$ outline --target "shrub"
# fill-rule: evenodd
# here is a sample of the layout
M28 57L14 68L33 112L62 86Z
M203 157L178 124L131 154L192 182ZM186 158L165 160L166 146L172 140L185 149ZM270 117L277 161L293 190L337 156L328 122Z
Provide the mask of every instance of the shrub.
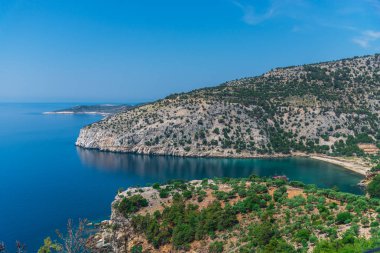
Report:
M194 240L195 235L195 231L193 227L188 224L179 224L174 228L173 233L173 245L178 249L186 249L188 244Z
M131 249L131 253L142 253L142 245L134 245Z
M213 131L213 133L218 134L219 136L220 132L219 128L215 128Z
M139 194L138 195L134 195L128 198L124 197L122 199L117 205L116 207L118 211L124 215L126 217L127 217L132 213L137 212L140 208L148 206L148 201L143 197Z
M367 188L367 190L371 197L378 198L380 198L380 175L378 175L373 178L373 179L369 184Z
M186 199L190 199L192 196L192 192L188 190L184 190L186 191L183 191L183 197Z
M265 222L261 224L255 224L250 230L250 231L249 235L254 237L254 241L260 246L262 246L267 245L275 234L275 229L274 231L273 225L268 222Z
M154 189L159 190L160 188L160 184L158 183L154 183L152 187Z
M288 243L281 239L274 239L274 238L264 247L262 252L265 253L284 252L289 253L293 253L297 252L293 246L288 244Z
M336 221L339 224L347 224L351 222L352 216L350 212L341 212L337 214Z
M210 243L209 250L210 253L222 253L223 251L223 242L215 241L217 242L214 242Z
M160 198L167 198L169 195L169 190L165 189L161 189L160 188L159 193Z
M296 239L300 242L304 241L308 241L311 235L311 232L307 229L300 229L296 234Z

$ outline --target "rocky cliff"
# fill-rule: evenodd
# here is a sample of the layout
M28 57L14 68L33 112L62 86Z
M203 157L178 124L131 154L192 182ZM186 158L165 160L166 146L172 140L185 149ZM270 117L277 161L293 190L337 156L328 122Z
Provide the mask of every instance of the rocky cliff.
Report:
M212 156L245 157L285 155L296 151L353 155L363 151L356 145L360 143L378 143L380 136L379 128L380 96L380 54L315 64L275 69L260 76L227 82L217 87L195 90L191 92L171 95L164 99L117 114L83 128L75 144L82 147L109 151L186 156Z

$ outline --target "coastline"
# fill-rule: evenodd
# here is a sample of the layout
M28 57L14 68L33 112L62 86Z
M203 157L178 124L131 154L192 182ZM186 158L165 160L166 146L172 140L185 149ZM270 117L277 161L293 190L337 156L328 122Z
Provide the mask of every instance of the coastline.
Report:
M300 152L296 152L289 154L276 154L254 155L245 153L239 154L233 154L225 155L227 154L214 153L202 154L196 153L184 154L160 152L145 152L145 150L131 151L133 150L116 150L108 149L90 148L81 146L76 143L76 146L85 149L90 149L97 150L102 152L127 153L146 155L171 156L181 157L204 158L221 158L244 159L272 159L290 157L297 157L308 158L322 161L337 165L342 167L346 169L359 174L365 177L372 167L370 163L356 157L337 157L329 156L321 154L308 154Z
M58 112L44 112L41 114L48 115L52 115L56 114L61 115L96 115L107 116L111 115L111 113L107 113L97 112L96 111L92 112L81 112L65 111L60 111Z
M333 164L338 165L356 173L366 176L368 171L371 169L371 165L358 158L354 158L336 157L332 157L324 155L317 154L313 154L308 156L312 159L328 162Z

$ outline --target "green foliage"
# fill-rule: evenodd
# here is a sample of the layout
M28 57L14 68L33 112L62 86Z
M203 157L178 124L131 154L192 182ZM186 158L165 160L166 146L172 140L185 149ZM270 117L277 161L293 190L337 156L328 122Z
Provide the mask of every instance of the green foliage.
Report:
M249 236L251 236L252 237L254 242L260 247L260 246L264 246L268 244L274 236L278 233L273 224L267 221L262 222L264 223L259 224L255 224L250 227L249 232Z
M165 188L166 189L160 189L159 192L159 197L162 198L167 198L169 195L170 191L169 190Z
M351 135L348 136L346 142L343 142L343 140L340 140L334 143L333 150L334 148L333 153L334 155L349 156L355 155L362 156L364 155L364 152L358 146L359 143L369 143L374 142L372 138L367 135L369 134L360 133L362 134L359 134L355 137Z
M182 194L185 199L190 199L192 196L192 192L189 190L185 190L185 192L184 190Z
M367 191L370 195L372 197L376 198L380 198L380 175L376 175L368 185L367 190Z
M38 253L47 253L60 252L62 251L62 247L61 245L57 243L52 241L50 237L48 237L44 239L44 245L39 248Z
M138 211L140 208L148 206L148 201L143 197L139 194L126 198L127 197L123 197L116 205L117 210L126 217L129 217L130 214Z
M351 222L352 216L350 212L341 212L337 214L336 220L337 224L347 224Z
M374 240L366 240L362 238L355 238L355 239L347 241L347 239L334 240L330 241L324 240L318 243L315 248L313 252L314 253L362 253L366 251L367 250L372 249L379 246L378 242Z
M309 239L311 235L311 234L310 230L306 229L307 228L303 228L299 230L298 230L296 234L295 235L296 240L300 242L307 241L309 241Z
M215 128L213 131L213 133L217 134L218 136L220 133L220 132L219 128Z
M142 245L134 245L131 249L131 253L142 253L142 248L143 250Z
M268 244L264 246L263 250L261 251L264 253L272 253L277 252L295 253L297 252L295 248L291 245L286 242L282 239L278 239L272 238Z
M223 242L217 241L210 243L209 249L209 253L222 253L223 251Z
M183 199L180 195L176 195L173 199L173 203L170 207L166 207L159 218L152 217L149 215L143 216L139 215L132 218L132 225L139 231L145 233L149 242L150 242L157 248L169 241L172 241L176 249L187 249L189 243L196 239L200 239L209 234L229 228L238 222L231 206L227 205L224 209L219 202L214 202L207 207L199 211L197 206L191 204L187 205L185 204Z
M160 188L160 184L158 183L154 183L152 186L153 189L159 190Z
M212 181L204 180L198 184L187 184L180 181L174 181L165 186L161 186L160 190L172 191L173 201L169 206L165 206L162 212L157 211L153 214L141 215L132 215L132 224L136 231L143 233L149 242L156 248L169 243L177 250L187 251L194 240L205 240L200 243L215 241L208 245L210 252L220 252L234 248L239 252L307 252L311 245L315 245L315 252L358 252L375 244L375 240L380 233L379 220L373 218L380 209L380 199L372 198L341 192L331 189L319 189L315 186L281 180L252 176L245 179L217 178ZM205 207L200 208L193 204L195 199L202 200L206 195L206 191L211 191L212 196L216 199ZM288 194L294 187L301 187L303 194L288 198ZM364 240L359 236L363 236L362 228L371 229L372 239ZM228 238L238 237L238 241L233 243ZM346 225L350 229L342 231L342 225ZM324 234L324 240L318 241L320 234ZM242 224L237 221L238 214L242 219ZM227 240L229 244L222 244L223 240ZM269 187L273 195L269 194Z
M173 245L178 249L187 249L188 247L187 245L195 239L195 233L194 226L193 228L190 224L184 223L178 223L174 228L172 238Z
M380 171L380 163L375 166L371 168L371 172L376 172Z

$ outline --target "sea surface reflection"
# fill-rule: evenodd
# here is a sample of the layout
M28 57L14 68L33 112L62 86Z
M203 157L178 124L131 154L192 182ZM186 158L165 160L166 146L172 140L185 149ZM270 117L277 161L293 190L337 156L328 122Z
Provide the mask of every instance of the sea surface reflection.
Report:
M337 187L341 190L359 194L363 191L356 185L362 178L362 176L347 170L339 166L320 161L307 158L293 158L253 159L202 158L193 158L166 156L144 155L124 153L116 153L77 148L78 154L84 166L98 169L98 170L120 174L121 176L138 179L138 183L144 183L165 182L171 179L187 179L185 180L219 177L246 177L252 174L263 176L285 175L292 180L297 180L311 184L315 184L321 187Z

